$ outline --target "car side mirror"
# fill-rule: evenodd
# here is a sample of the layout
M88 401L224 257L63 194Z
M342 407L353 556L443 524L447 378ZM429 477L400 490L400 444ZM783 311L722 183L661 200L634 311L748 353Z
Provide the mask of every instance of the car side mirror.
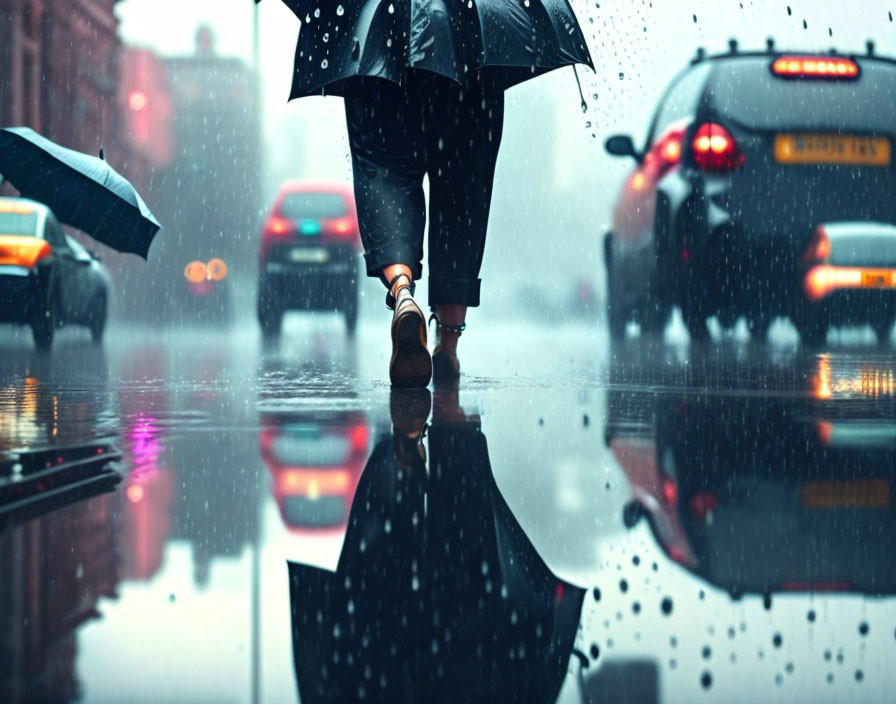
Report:
M615 135L608 138L605 143L605 150L613 156L630 157L639 162L643 161L643 155L637 150L632 139L629 135Z

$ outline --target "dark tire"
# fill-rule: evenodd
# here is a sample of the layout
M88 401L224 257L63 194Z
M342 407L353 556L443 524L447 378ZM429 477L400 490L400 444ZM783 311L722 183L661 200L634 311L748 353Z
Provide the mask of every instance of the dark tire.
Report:
M357 290L353 288L349 295L344 308L342 312L345 320L346 331L349 336L353 336L356 332L358 317L358 297Z
M681 311L684 322L693 343L705 342L709 337L709 331L707 327L707 316L701 305L693 304L683 304Z
M829 325L829 321L827 317L818 312L807 312L799 317L794 323L800 335L803 345L811 349L816 349L824 346L826 342Z
M274 337L280 335L284 312L279 303L275 301L274 297L268 289L263 280L259 287L257 310L257 314L259 323L263 337L268 338Z
M88 326L90 331L92 341L97 344L101 343L103 339L107 321L108 308L106 296L100 296L92 309L91 318Z
M873 323L872 326L877 337L877 341L882 346L890 346L894 323L892 317L886 317L888 318L881 319Z
M771 318L762 314L755 314L747 317L747 325L752 338L757 341L765 341L772 321Z
M30 326L31 327L33 340L36 348L43 351L49 351L52 347L58 320L56 302L56 297L52 295L48 302L47 308L35 317Z
M671 310L669 305L665 302L659 294L654 294L648 300L640 316L638 316L642 334L649 334L662 335L665 330Z
M607 316L610 335L613 340L620 340L625 338L627 325L631 317L631 310L625 309L622 304L620 295L614 281L615 277L612 256L612 233L606 233L604 240L604 254L607 277Z

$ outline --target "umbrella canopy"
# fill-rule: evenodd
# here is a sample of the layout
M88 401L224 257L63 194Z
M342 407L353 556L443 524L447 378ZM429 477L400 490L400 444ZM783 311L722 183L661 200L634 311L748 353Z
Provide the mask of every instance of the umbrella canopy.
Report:
M284 0L302 22L296 56L291 99L316 94L341 94L340 82L354 76L374 76L400 83L405 69L424 69L463 83L468 73L486 70L494 72L501 87L505 88L554 69L579 63L594 66L577 20L567 0L348 0L319 3L308 0Z
M294 656L301 701L305 704L367 700L378 702L555 702L565 676L580 619L584 591L556 577L538 554L503 499L492 475L485 438L474 424L434 425L430 431L430 473L416 453L404 453L399 462L392 437L379 442L374 450L358 485L336 573L297 563L289 564Z
M146 259L151 241L161 227L133 186L102 159L62 147L28 128L0 128L0 174L12 183L23 196L39 201L50 207L61 221L83 231L95 239L119 251L137 254Z

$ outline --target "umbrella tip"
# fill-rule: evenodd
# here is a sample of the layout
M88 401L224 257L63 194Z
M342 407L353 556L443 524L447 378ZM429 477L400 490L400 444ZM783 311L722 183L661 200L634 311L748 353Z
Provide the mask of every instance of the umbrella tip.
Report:
M104 147L101 145L99 149L99 158L105 162L105 158Z

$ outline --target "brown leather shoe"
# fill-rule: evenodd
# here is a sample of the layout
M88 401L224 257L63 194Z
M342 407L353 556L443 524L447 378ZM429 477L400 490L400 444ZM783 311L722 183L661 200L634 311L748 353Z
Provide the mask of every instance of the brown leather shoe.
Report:
M391 329L393 348L390 364L390 378L393 385L403 387L426 387L432 376L433 366L427 343L426 319L422 311L410 295L399 295L396 301Z

